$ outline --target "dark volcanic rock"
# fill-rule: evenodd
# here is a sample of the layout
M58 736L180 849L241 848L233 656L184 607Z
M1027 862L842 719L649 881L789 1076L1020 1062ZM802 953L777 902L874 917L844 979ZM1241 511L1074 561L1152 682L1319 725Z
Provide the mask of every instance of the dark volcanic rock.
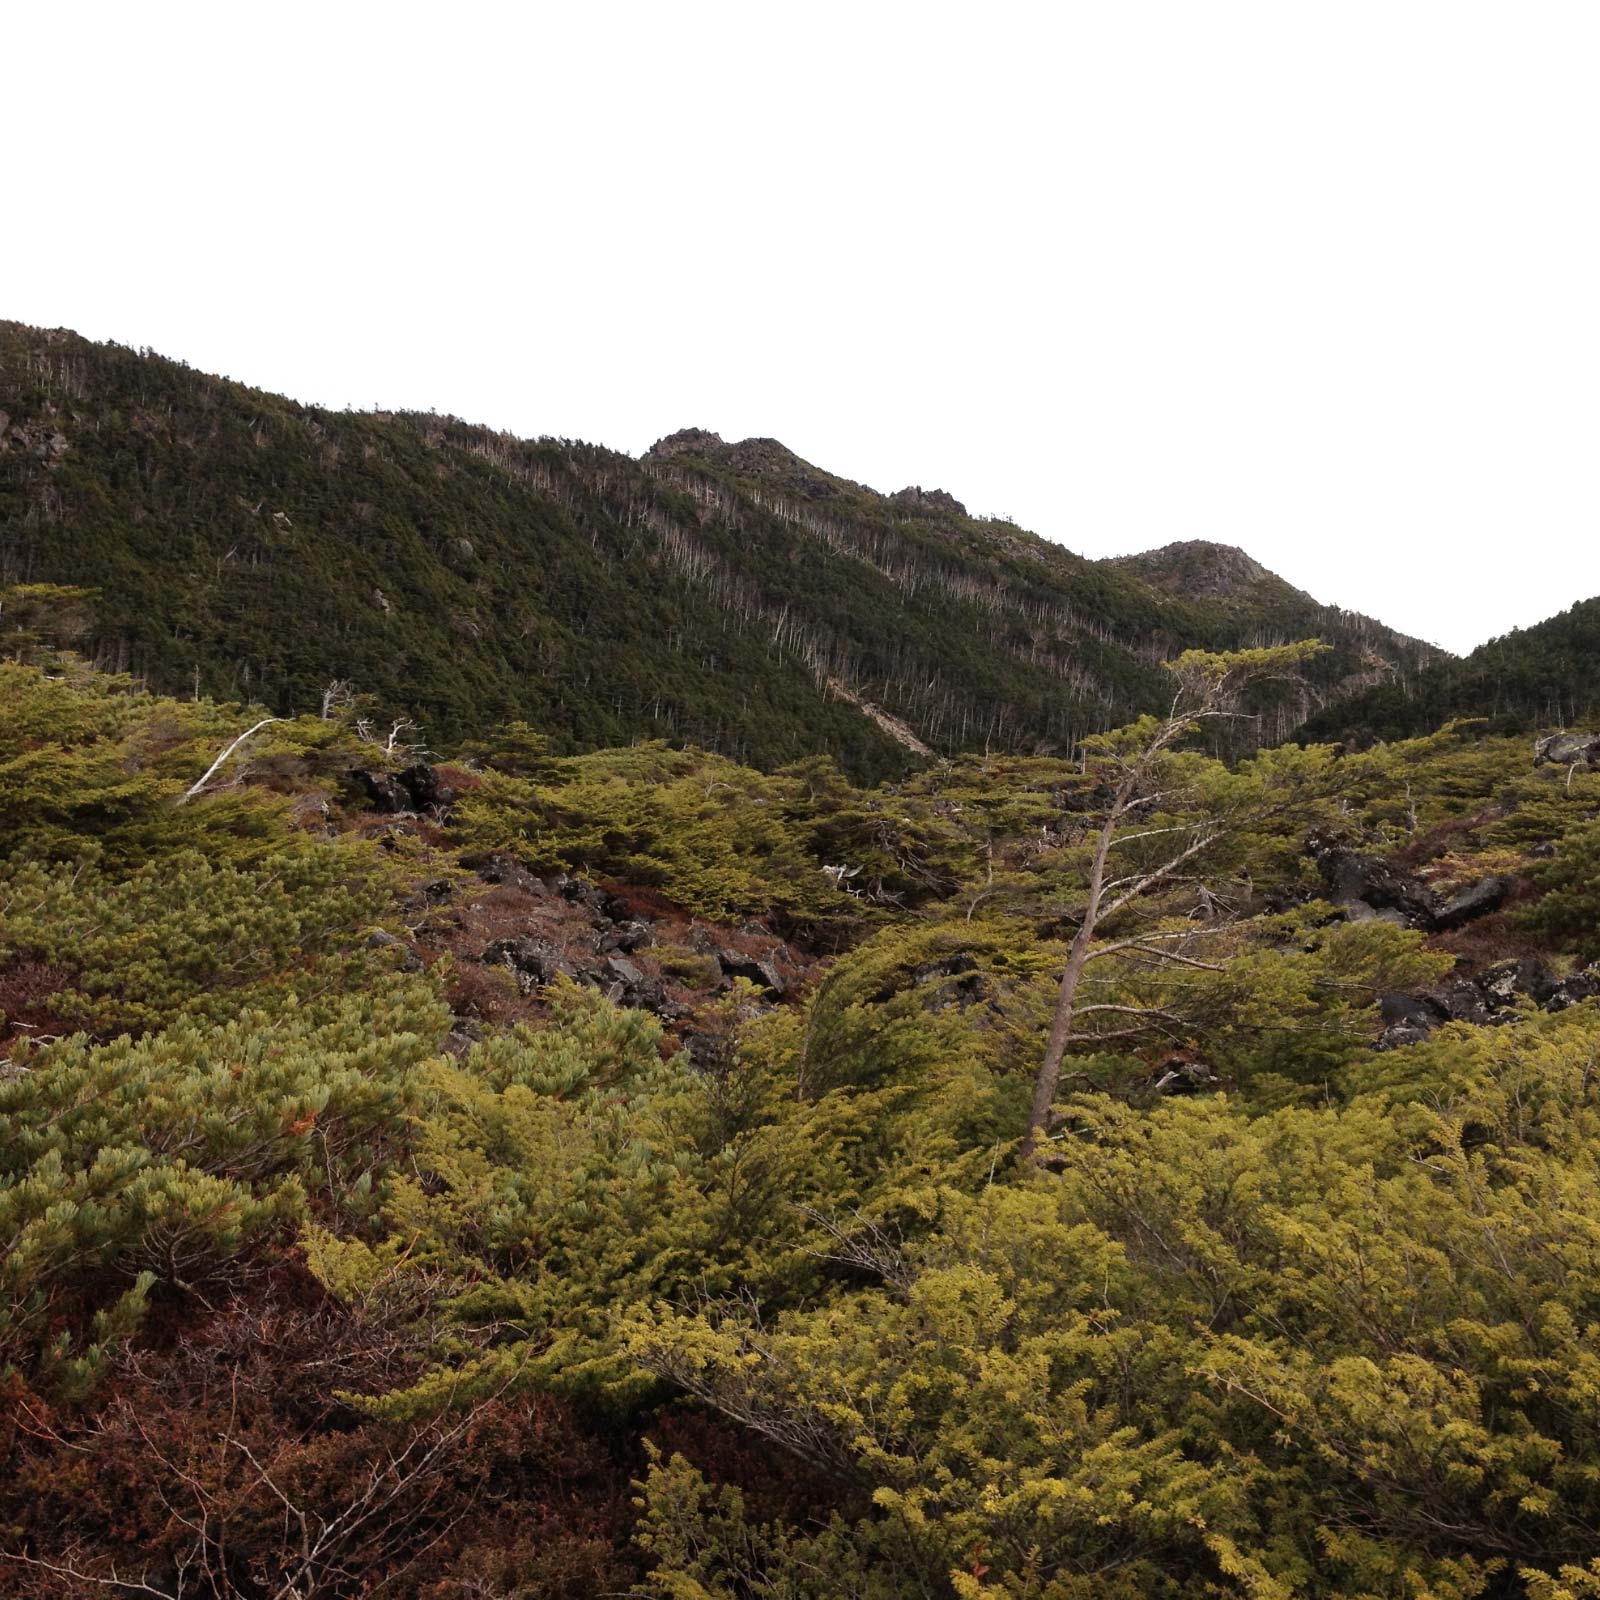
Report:
M628 1008L648 1011L665 1017L673 1010L667 1003L665 983L659 978L649 976L635 964L620 956L611 956L605 960L595 980L614 1002Z
M714 952L726 978L731 980L743 978L775 997L781 998L787 986L770 957L754 957L745 955L726 947L721 947Z
M1382 996L1379 1003L1380 1017L1385 1026L1374 1046L1378 1051L1386 1051L1421 1042L1426 1039L1437 1025L1450 1017L1446 1006L1431 997L1391 992Z
M1523 998L1541 1005L1554 994L1556 987L1554 975L1544 962L1535 957L1498 963L1478 973L1473 980L1491 1011L1507 1009Z
M1505 903L1514 883L1509 877L1496 875L1488 877L1455 893L1438 906L1434 919L1434 926L1441 931L1456 928L1499 909Z
M456 791L443 780L435 767L425 763L417 763L399 773L399 781L412 797L415 809L427 809L452 803L456 797Z
M1382 996L1379 1003L1380 1017L1386 1026L1405 1025L1429 1029L1441 1022L1449 1019L1449 1011L1444 1005L1428 996L1409 995L1401 993L1390 993Z
M1543 1003L1546 1010L1560 1011L1586 1000L1600 997L1600 964L1574 974L1554 984L1548 997Z
M1375 855L1358 852L1345 843L1322 834L1314 834L1306 841L1333 904L1344 906L1362 905L1373 911L1391 910L1398 913L1410 925L1431 929L1436 923L1437 906L1428 889Z
M473 864L478 876L485 883L515 888L531 894L545 894L549 892L545 885L513 858L504 854L494 854Z
M1424 1042L1429 1036L1431 1030L1416 1023L1407 1022L1395 1024L1383 1030L1373 1045L1374 1050L1384 1052Z
M1600 996L1600 965L1557 980L1548 966L1536 957L1497 963L1468 978L1457 978L1426 995L1391 994L1381 997L1380 1014L1384 1027L1374 1047L1382 1051L1420 1042L1445 1020L1480 1025L1502 1024L1513 1020L1519 1005L1529 1003L1548 1011L1558 1011Z
M616 924L599 937L598 949L603 953L618 951L630 954L653 943L653 935L649 926L642 921L624 921Z
M451 803L456 792L441 780L436 769L424 763L417 763L398 773L361 769L352 771L349 776L362 789L373 809L381 813L395 814L419 811Z
M954 1005L963 1010L986 999L989 992L984 976L973 956L966 952L958 952L940 960L924 964L913 971L912 978L917 985L938 985L939 993L936 1010Z
M1193 1060L1181 1055L1173 1055L1159 1066L1149 1085L1151 1092L1162 1095L1190 1095L1217 1088L1220 1081L1211 1067L1203 1062Z
M350 777L364 792L372 809L384 814L397 814L415 810L415 803L411 793L395 774L362 770L351 771Z
M602 971L609 977L626 985L637 987L645 982L645 975L635 964L620 956L611 956L603 964Z
M1446 1012L1451 1020L1480 1025L1491 1021L1491 1010L1477 984L1464 978L1449 982L1434 993L1433 998Z

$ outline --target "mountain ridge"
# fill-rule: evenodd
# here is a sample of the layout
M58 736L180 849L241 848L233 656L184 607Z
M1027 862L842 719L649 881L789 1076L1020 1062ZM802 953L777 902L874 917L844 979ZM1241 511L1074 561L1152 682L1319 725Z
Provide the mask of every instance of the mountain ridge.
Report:
M1160 702L1160 660L1189 647L1235 647L1319 634L1333 647L1303 685L1261 703L1263 739L1283 739L1322 706L1385 675L1414 673L1439 653L1369 618L1323 606L1276 578L1245 593L1199 599L1161 587L1159 570L1091 560L1002 519L974 517L948 491L911 487L886 495L812 465L772 438L727 442L704 428L669 434L639 458L574 440L526 439L428 412L336 412L295 402L126 347L6 322L0 331L0 581L81 583L102 595L90 651L100 665L140 673L158 687L304 710L337 678L449 745L508 719L527 720L573 751L651 738L698 743L768 768L821 751L863 776L901 769L909 751L864 705L935 751L1065 748Z

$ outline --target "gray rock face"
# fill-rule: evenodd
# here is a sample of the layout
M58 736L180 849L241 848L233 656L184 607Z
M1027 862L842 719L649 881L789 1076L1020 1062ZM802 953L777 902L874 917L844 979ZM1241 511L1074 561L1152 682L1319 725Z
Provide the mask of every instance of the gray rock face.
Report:
M523 936L498 940L486 947L480 958L485 965L500 965L508 967L516 974L519 987L525 992L552 982L559 976L574 977L578 975L574 966L556 946L545 941Z
M1453 929L1497 910L1504 904L1513 886L1513 879L1500 875L1492 875L1459 891L1442 902L1435 913L1434 924L1439 931Z
M1590 771L1600 767L1600 733L1577 733L1561 732L1539 739L1535 745L1533 764L1536 768L1549 764Z
M888 497L891 503L915 511L934 510L966 516L968 508L952 495L941 489L925 490L921 485L901 489Z

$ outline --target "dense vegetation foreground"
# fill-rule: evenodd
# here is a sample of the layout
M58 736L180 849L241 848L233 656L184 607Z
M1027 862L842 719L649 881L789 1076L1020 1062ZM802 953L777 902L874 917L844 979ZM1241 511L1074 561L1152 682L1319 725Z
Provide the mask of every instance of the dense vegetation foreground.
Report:
M73 597L11 596L0 713L0 1585L5 1597L670 1597L674 1599L1372 1597L1600 1596L1600 978L1600 779L1575 747L1536 767L1529 742L1457 727L1357 754L1283 747L1227 768L1154 718L1088 748L1080 761L965 757L865 790L818 757L768 774L655 744L559 759L520 724L440 762L340 693L314 718L162 697L88 667L17 621ZM1205 699L1244 658L1194 658L1177 675ZM1048 1035L1061 1061L1029 1138Z

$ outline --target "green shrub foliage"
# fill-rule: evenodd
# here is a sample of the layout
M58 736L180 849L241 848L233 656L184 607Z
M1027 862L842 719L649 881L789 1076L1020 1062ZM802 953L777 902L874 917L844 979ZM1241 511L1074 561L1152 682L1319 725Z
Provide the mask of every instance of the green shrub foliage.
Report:
M218 755L267 713L249 706L164 698L73 655L75 596L37 590L6 637L0 711L0 1590L25 1600L107 1593L193 1598L659 1596L679 1600L1001 1600L1589 1599L1600 1592L1600 984L1585 979L1600 898L1600 776L1532 767L1527 743L1466 725L1361 752L1282 747L1229 763L1181 742L1118 847L1130 882L1202 823L1212 844L1105 921L1041 1149L1019 1160L1036 1070L1106 803L1098 760L966 755L862 788L824 755L762 770L660 741L575 755L527 724L486 730L439 779L449 799L378 813L356 770L395 780L416 752L388 752L359 705L263 726L203 785ZM1493 876L1495 908L1467 923L1356 903L1327 868L1329 841L1435 906ZM574 975L520 980L486 951L561 937ZM633 989L596 978L600 932L644 920ZM759 984L744 950L781 951L786 982ZM1398 1038L1384 1027L1433 997L1432 1022ZM1463 985L1481 1009L1442 1010Z

